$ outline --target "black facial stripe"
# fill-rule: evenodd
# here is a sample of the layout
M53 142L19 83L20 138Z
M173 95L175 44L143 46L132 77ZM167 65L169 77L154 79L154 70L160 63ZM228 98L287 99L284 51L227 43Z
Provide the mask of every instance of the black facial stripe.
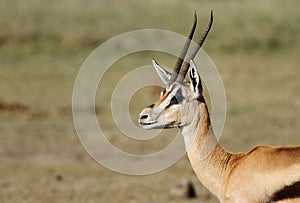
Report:
M178 104L180 103L178 101L175 95L174 98L173 96L170 102L166 107L167 108L168 108L173 105Z
M178 104L182 102L184 99L183 95L182 94L181 90L177 91L177 94L171 98L170 102L166 108L168 108L172 105Z
M268 202L268 203L275 202L288 199L300 198L300 180L296 182L295 182L290 185L286 186L274 193Z
M147 107L149 108L153 108L155 104L152 104Z

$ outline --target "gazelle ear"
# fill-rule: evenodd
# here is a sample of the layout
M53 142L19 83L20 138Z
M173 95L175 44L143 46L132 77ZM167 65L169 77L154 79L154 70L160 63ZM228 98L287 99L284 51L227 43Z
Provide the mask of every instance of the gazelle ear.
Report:
M200 77L195 64L192 59L191 61L190 59L190 69L189 73L190 81L190 87L193 92L194 92L194 96L192 97L197 98L200 96L201 96L203 90Z
M153 59L152 58L152 62L155 69L159 76L165 85L166 84L169 82L169 81L171 77L171 73L166 70L162 67Z

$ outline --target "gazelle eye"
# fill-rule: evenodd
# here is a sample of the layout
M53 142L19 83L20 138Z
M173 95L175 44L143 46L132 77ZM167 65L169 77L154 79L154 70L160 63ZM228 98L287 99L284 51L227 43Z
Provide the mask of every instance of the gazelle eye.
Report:
M179 104L178 100L177 100L176 96L173 96L170 101L170 102L166 108L168 108L173 105L178 104Z
M170 107L171 105L175 105L181 103L183 101L184 97L182 96L182 92L180 91L178 91L176 95L172 97L168 106L166 107Z
M175 95L174 98L173 96L170 102L170 105L177 104L179 103Z

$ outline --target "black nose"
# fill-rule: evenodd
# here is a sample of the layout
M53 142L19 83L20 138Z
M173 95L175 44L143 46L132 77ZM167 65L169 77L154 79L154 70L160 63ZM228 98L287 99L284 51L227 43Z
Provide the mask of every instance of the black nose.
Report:
M147 119L148 117L148 115L144 115L139 118L141 119Z

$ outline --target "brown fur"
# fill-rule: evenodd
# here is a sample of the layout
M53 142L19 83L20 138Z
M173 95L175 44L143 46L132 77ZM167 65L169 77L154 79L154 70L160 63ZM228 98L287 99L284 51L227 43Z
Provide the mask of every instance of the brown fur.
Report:
M182 51L182 55L177 61L173 74L170 73L153 61L154 66L157 72L165 84L170 87L172 94L166 93L152 106L145 108L140 115L139 122L144 129L165 128L172 128L179 127L183 136L189 159L196 174L199 179L211 192L217 196L222 203L253 203L286 202L299 202L300 196L299 192L300 172L300 146L293 146L272 147L266 146L256 147L248 153L240 153L234 154L223 150L216 140L211 124L207 107L204 99L202 95L203 90L199 73L193 60L203 43L211 27L213 20L212 11L210 21L205 31L191 55L181 68L182 59L184 59L189 46L189 41L187 40ZM177 95L181 96L182 102L177 102L173 105L171 96ZM189 38L191 41L196 25L196 21L195 19ZM189 78L190 82L183 82L188 70L190 70ZM168 82L166 78L171 78ZM176 73L180 73L178 77Z
M272 147L266 146L256 147L248 153L243 153L233 154L225 151L216 143L209 141L214 139L213 133L208 131L208 126L210 126L210 121L205 103L200 103L199 107L201 112L200 121L198 127L198 139L195 144L188 153L189 158L196 173L199 178L208 189L217 196L223 202L269 202L277 193L295 182L300 181L300 146L292 146ZM211 154L203 161L199 161L197 156L206 144L214 144L215 147ZM289 189L289 193L281 196L284 199L277 199L283 201L296 201L295 198L300 198L299 193ZM210 170L210 172L204 171L205 170Z
M239 153L235 154L225 151L218 143L215 137L212 127L207 106L201 93L202 90L199 73L190 75L191 83L180 83L176 82L170 85L170 92L163 95L156 104L146 108L141 112L139 122L145 129L162 128L174 128L179 127L183 136L189 159L196 174L199 179L212 193L218 197L221 202L226 203L236 202L241 203L258 203L281 202L295 202L300 196L298 191L300 178L300 146L284 146L278 147L264 146L256 147L252 150L246 153ZM174 104L171 102L174 95L180 96L184 95L182 101ZM191 69L196 72L195 64L191 61ZM165 74L165 71L158 71L159 74Z
M169 92L165 92L165 94L154 104L157 106L158 106L166 99L169 94Z
M157 103L146 108L140 113L140 122L144 124L143 122L165 128L174 127L180 127L186 145L188 157L195 172L200 181L215 195L224 203L238 202L239 203L247 202L252 203L267 203L275 201L282 202L295 202L300 196L296 189L300 180L300 146L286 146L276 147L264 146L256 147L252 150L246 153L239 153L235 154L225 151L218 143L213 132L207 106L202 95L197 100L192 100L193 94L188 85L184 84L181 88L186 94L186 102L181 108L177 107L161 109L158 114L153 110L170 96L168 92L164 94Z

